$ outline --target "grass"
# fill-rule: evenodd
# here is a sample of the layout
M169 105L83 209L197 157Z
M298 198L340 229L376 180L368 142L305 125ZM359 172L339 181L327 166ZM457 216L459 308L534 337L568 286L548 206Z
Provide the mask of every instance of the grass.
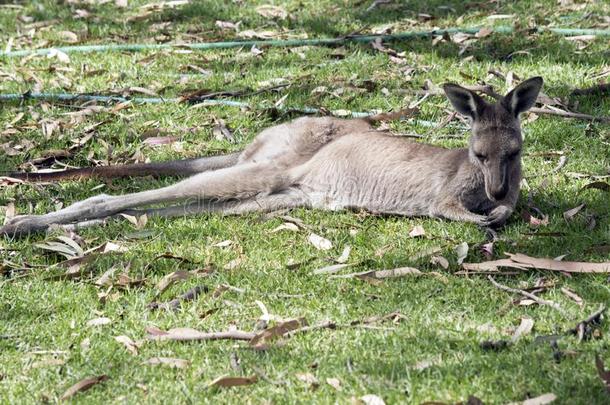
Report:
M357 213L296 210L290 213L333 242L333 249L322 253L307 242L307 232L270 232L283 221L254 214L236 218L211 215L168 220L149 218L146 238L133 240L134 226L120 221L78 232L86 249L111 240L128 248L126 253L103 255L83 267L81 278L49 280L64 270L53 265L62 260L36 247L46 236L0 241L4 277L0 282L0 403L55 402L69 386L84 378L104 374L110 379L74 397L74 402L227 403L345 403L366 394L377 394L388 403L459 402L474 394L486 403L506 403L553 392L560 404L602 404L609 400L593 364L596 353L610 365L608 323L601 324L599 337L580 343L571 335L558 339L558 350L535 336L560 335L610 299L609 283L605 275L566 276L535 271L496 280L515 287L531 286L539 277L556 284L542 295L567 309L568 319L548 307L512 305L513 296L493 287L485 278L454 275L459 269L454 247L464 241L471 247L467 261L481 261L485 232L473 225L421 218L374 217ZM510 87L500 78L487 78L489 70L544 78L546 95L567 98L572 88L595 84L594 76L608 70L608 40L600 37L581 49L579 43L549 34L508 36L496 34L477 40L461 55L457 44L445 42L432 46L428 39L386 44L405 55L406 64L398 64L366 45L346 45L340 48L265 49L260 57L245 49L187 53L167 52L71 54L68 65L43 57L0 60L0 93L34 90L105 93L116 88L145 87L169 98L194 89L220 90L264 86L264 82L282 77L293 84L281 91L242 98L256 106L271 106L283 97L285 106L311 106L358 111L397 109L419 99L408 90L419 89L427 78L437 85L448 80L470 85L483 78L504 92ZM594 27L610 10L602 1L558 6L556 1L507 1L492 3L445 1L396 2L365 12L371 2L281 2L292 17L275 21L256 14L257 2L198 2L133 20L146 2L130 1L127 9L117 9L112 1L104 4L50 2L45 0L0 7L0 44L13 39L15 48L65 45L61 31L73 31L87 44L228 40L237 34L217 28L215 20L241 22L240 30L273 31L285 37L328 37L390 25L394 31L494 24L489 14L515 14L499 24ZM2 105L0 143L21 153L1 155L0 171L9 171L49 150L69 148L94 123L93 137L63 163L76 166L90 165L93 160L116 164L138 155L154 161L238 150L264 128L293 117L260 108L242 111L229 107L191 108L185 104L135 105L116 114L100 112L72 124L65 114L79 110L71 105L30 102ZM609 175L610 126L543 116L524 123L526 150L524 161L526 180L518 212L529 202L549 216L549 225L534 230L516 214L494 244L495 258L505 251L548 257L566 255L566 260L605 261L610 233L608 192L580 189L595 176ZM302 333L263 353L229 341L195 343L145 342L135 357L113 338L119 335L144 340L146 327L190 327L210 332L236 327L252 331L262 313L257 301L282 318L304 317L312 324L329 318L341 324L398 311L407 317L399 323L379 323L380 329L351 327ZM0 188L0 206L15 205L18 213L42 213L101 192L124 193L157 187L173 181L146 179L13 186ZM243 294L229 290L216 299L209 293L174 312L148 310L158 280L173 271L207 267L217 269L211 276L178 283L161 296L168 300L196 285L205 284L212 290L224 283L244 290ZM362 263L348 271L414 266L440 275L384 281L377 285L354 279L331 279L310 274L340 255L345 245L352 246L350 263ZM144 286L113 290L103 303L93 282L113 266L135 279L146 278ZM436 133L404 122L392 122L392 130L423 133L425 142L451 147L465 146L466 136L446 139L440 135L466 135L452 127ZM504 351L483 351L481 341L509 338L523 316L535 320L534 332ZM252 386L213 390L207 384L220 375L258 375L267 376ZM421 103L421 120L441 121L450 109L443 97L432 97ZM180 138L180 143L152 148L142 145L141 134L156 127ZM570 98L580 111L595 115L608 115L609 98ZM141 364L145 360L157 356L181 358L192 362L185 370ZM436 246L451 263L447 271L413 255ZM214 139L212 129L215 118L223 118L234 131L237 143ZM586 206L573 222L565 222L563 212L584 202ZM47 138L40 129L43 122L61 121L61 128ZM312 372L321 384L314 390L295 375ZM585 299L582 308L561 293L564 286ZM103 315L113 320L108 326L89 327L86 321ZM408 233L416 225L424 226L426 238L409 238ZM556 172L558 157L544 152L563 151L567 164ZM58 20L27 35L29 23ZM165 252L189 259L192 263L156 258ZM325 382L327 378L339 378L343 387L339 392ZM418 21L418 12L434 15L434 21ZM209 71L209 75L195 75L189 64ZM226 239L234 242L227 249L212 246ZM71 19L80 10L88 10L89 18ZM240 359L240 371L231 368L232 355ZM237 268L224 268L237 257L243 260ZM286 266L291 260L305 263L293 270ZM591 215L597 220L594 230L586 229ZM327 86L327 93L311 94L318 86ZM560 237L531 235L537 233L563 233ZM23 115L12 132L8 123ZM557 361L555 349L567 354ZM28 270L19 272L8 261ZM425 360L430 367L416 367Z

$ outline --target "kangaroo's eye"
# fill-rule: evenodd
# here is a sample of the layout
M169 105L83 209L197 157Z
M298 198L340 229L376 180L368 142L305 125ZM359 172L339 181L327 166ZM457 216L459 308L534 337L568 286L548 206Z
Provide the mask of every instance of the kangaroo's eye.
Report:
M479 153L475 153L476 158L481 161L483 162L488 158L484 155Z

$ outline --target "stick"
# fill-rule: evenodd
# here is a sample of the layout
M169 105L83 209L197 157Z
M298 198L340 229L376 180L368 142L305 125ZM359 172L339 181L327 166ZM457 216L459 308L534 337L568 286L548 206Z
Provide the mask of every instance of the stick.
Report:
M567 314L560 305L552 301L545 300L533 294L526 291L520 289L516 289L497 283L491 275L489 275L488 278L495 287L502 290L513 293L522 295L533 300L539 304L549 306L553 308L562 314L562 315L567 316Z
M313 330L320 329L335 329L337 326L335 322L330 320L326 320L314 325L306 326L290 331L284 334L283 336L288 337L290 337L296 334Z

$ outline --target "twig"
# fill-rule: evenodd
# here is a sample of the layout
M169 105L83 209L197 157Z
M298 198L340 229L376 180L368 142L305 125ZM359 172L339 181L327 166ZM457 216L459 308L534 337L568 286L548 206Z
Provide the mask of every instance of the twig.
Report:
M333 329L337 328L337 324L331 320L326 320L317 324L305 326L288 332L282 335L286 337L290 337L296 334L313 330L322 329Z
M497 288L511 293L520 294L526 297L531 299L541 305L549 306L561 313L562 315L567 316L567 312L558 304L552 301L545 300L529 292L520 289L516 289L497 283L491 275L489 275L488 278L493 285Z
M152 310L161 308L169 310L175 310L179 308L182 302L187 301L193 300L198 297L202 293L206 293L210 290L207 286L197 286L188 290L188 291L174 299L168 302L163 303L153 302L148 305L148 308Z
M600 122L610 122L610 117L606 116L594 116L587 114L573 112L569 111L559 110L553 110L546 108L542 108L534 107L529 110L529 112L540 114L554 115L563 117L568 118L580 119L593 121Z
M572 334L577 335L579 342L589 337L591 333L590 325L595 323L599 323L601 316L607 309L605 305L601 305L600 308L584 320L580 322L573 328L567 332Z

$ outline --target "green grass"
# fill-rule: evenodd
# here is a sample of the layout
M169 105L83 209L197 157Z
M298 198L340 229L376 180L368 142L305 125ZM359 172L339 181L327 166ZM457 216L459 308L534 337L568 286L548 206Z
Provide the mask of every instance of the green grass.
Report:
M556 284L541 296L559 303L570 313L566 319L548 307L512 305L513 296L493 287L485 277L459 277L454 247L464 241L471 247L467 261L485 260L479 248L486 240L485 232L473 225L421 218L374 217L353 213L331 213L298 209L290 213L333 242L333 249L322 253L307 242L308 232L270 232L283 221L254 214L236 218L211 215L168 220L151 218L145 228L153 234L146 239L129 239L134 227L124 221L78 232L86 249L111 240L130 249L124 254L103 255L83 267L83 276L73 280L48 280L64 270L53 265L62 260L36 247L46 236L0 240L3 277L0 282L0 403L56 402L67 388L85 377L107 374L110 380L74 397L75 402L226 403L349 403L351 398L374 393L389 403L459 402L474 394L486 403L506 403L553 392L561 404L606 404L609 398L595 371L594 358L597 353L610 365L608 323L600 325L601 337L580 343L569 335L558 340L559 349L570 354L555 362L551 345L535 337L563 333L610 299L607 276L568 276L535 271L496 280L515 287L531 286L540 276ZM482 78L503 92L509 88L503 80L488 77L488 70L545 78L546 95L567 98L572 88L593 85L595 76L608 69L608 39L599 38L580 50L577 43L550 34L508 36L495 34L474 42L461 56L457 44L442 42L433 47L429 38L386 45L406 55L403 66L365 45L344 45L340 59L333 48L266 49L260 58L245 49L185 53L169 52L71 54L69 65L42 57L0 60L0 93L34 90L106 93L112 89L140 86L170 98L194 89L219 90L260 87L262 82L282 77L293 82L286 90L242 98L254 105L271 106L286 95L285 107L312 106L356 111L400 109L419 98L411 93L429 79L437 85L448 80L470 85ZM513 19L496 23L597 28L610 11L603 2L559 6L555 0L483 2L435 1L396 2L365 13L370 1L281 2L292 16L284 21L269 20L255 13L257 2L208 1L153 13L148 18L126 23L128 17L142 13L143 1L131 1L124 11L113 5L43 1L24 2L20 8L0 7L0 45L13 38L13 49L63 45L60 31L73 30L85 44L169 41L215 41L235 38L235 33L217 28L215 20L241 22L240 30L274 31L282 37L329 37L391 24L393 31L490 24L489 14L515 14ZM233 107L191 108L185 104L135 105L116 114L98 113L70 126L66 113L78 111L71 105L29 102L3 105L0 110L0 143L28 150L14 156L0 155L0 171L6 172L53 149L67 149L90 125L105 121L94 129L94 136L63 163L75 166L90 165L93 159L118 164L138 153L152 161L238 150L264 128L293 117L259 108L241 111ZM524 164L528 187L522 190L518 213L529 201L549 217L549 225L539 231L564 233L561 237L538 236L516 213L494 244L495 258L507 251L547 257L566 255L566 260L601 261L609 258L594 248L610 241L609 193L598 190L580 191L591 179L576 174L609 175L610 126L542 116L524 125L526 150ZM146 327L190 327L205 331L254 330L261 311L255 301L262 301L271 313L284 318L305 317L311 325L329 318L341 325L398 310L408 319L378 324L382 329L352 327L314 331L296 336L265 352L257 352L238 342L145 342L135 357L113 338L121 334L144 340ZM52 185L21 185L0 188L0 207L14 202L18 213L42 213L101 192L124 193L157 187L173 180L137 180L68 182ZM161 277L177 269L192 270L207 266L217 269L211 276L178 283L160 297L167 301L196 285L232 285L246 292L228 291L216 299L209 293L173 312L147 310ZM310 274L340 255L345 245L353 247L349 263L361 263L345 272L411 266L442 275L388 280L377 285L354 279L331 279ZM112 266L129 269L130 278L146 278L144 286L113 290L104 304L93 282ZM534 332L504 351L483 351L481 341L509 338L523 316L535 320ZM423 133L425 142L451 147L465 146L467 138L446 139L438 135L463 133L448 127L435 134L403 122L392 122L392 130ZM207 384L220 375L250 375L262 372L267 377L252 386L211 390ZM180 137L181 150L169 145L153 148L142 145L140 135L155 127ZM431 97L421 104L420 119L441 121L451 109L443 97ZM571 97L580 112L608 116L610 98ZM448 271L412 256L430 247L439 247L450 263ZM237 144L216 140L212 133L214 118L223 118L234 131ZM156 355L190 360L189 368L177 369L141 364ZM32 22L59 20L29 36L21 15L31 16ZM46 140L40 120L61 120L62 128ZM320 388L313 390L294 375L308 372L320 379ZM564 221L563 212L584 202L587 207L571 222ZM549 150L565 152L568 164L554 173L559 157L540 155ZM563 286L579 294L586 302L581 308L560 292ZM88 327L86 321L103 315L112 319L110 326ZM416 224L425 227L427 238L413 239L407 234ZM193 264L155 258L165 252L190 259ZM187 75L190 64L210 71L210 76ZM339 378L343 388L338 392L325 382L326 378ZM77 9L88 9L89 19L71 19ZM418 12L436 16L431 22L417 21ZM22 112L15 134L5 129ZM228 271L224 266L241 256L241 266ZM228 249L211 246L225 239L234 241ZM35 367L56 357L65 364ZM595 216L596 228L587 231L587 216ZM233 370L230 359L236 354L242 370ZM286 266L290 260L307 263L293 270ZM328 94L311 94L317 86L327 86ZM29 270L12 272L7 260ZM419 370L416 363L430 360L433 365ZM355 89L371 82L370 91Z

